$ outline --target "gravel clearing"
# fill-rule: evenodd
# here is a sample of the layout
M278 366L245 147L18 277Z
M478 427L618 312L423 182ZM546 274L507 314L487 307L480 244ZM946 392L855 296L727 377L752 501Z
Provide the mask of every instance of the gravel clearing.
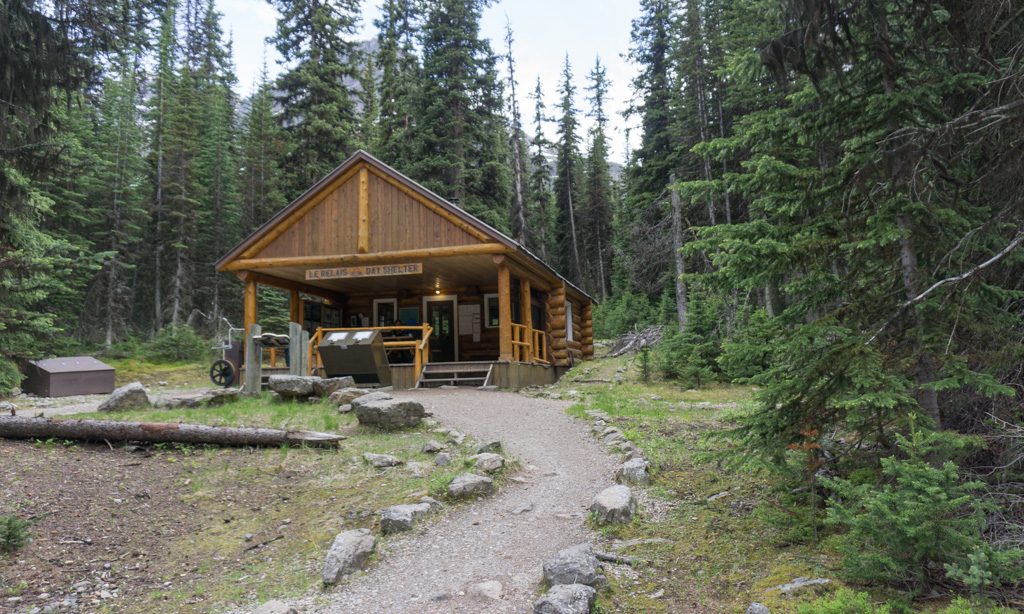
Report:
M593 538L584 524L588 506L596 493L610 485L616 462L589 434L587 424L564 414L569 403L532 398L510 393L447 389L398 392L395 397L418 400L442 424L467 433L480 441L500 439L506 453L520 460L522 471L495 496L453 509L409 534L387 539L378 545L378 562L366 573L343 582L335 589L296 605L304 612L336 613L345 612L484 612L495 613L531 611L539 592L543 562L562 549ZM492 601L468 589L475 584L498 581L503 589L500 600Z

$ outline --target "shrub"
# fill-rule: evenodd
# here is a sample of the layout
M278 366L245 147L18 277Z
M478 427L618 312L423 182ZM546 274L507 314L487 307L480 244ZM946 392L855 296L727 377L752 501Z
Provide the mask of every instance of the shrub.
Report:
M909 439L897 435L898 445L907 458L881 458L883 485L859 484L843 479L823 480L835 492L829 503L827 522L847 530L838 541L847 575L853 580L899 584L918 590L926 588L948 570L950 579L958 580L973 588L1009 582L1022 574L1007 565L1019 556L1019 551L996 552L982 540L983 510L975 495L983 487L980 482L962 480L957 465L948 460L939 465L928 462L938 447L948 445L948 437L913 429Z
M28 542L29 536L29 523L12 515L0 516L0 552L7 553L12 553L24 546Z
M713 350L713 345L709 343L702 343L693 335L672 332L665 336L656 347L656 366L665 378L677 380L683 385L689 387L698 387L714 377L714 373L709 367L709 360L708 356Z
M889 614L891 610L886 605L877 606L873 603L869 594L862 592L857 592L844 587L839 589L832 595L820 598L812 602L799 605L797 609L797 614Z
M636 328L644 328L655 324L659 321L658 310L645 294L626 292L613 297L594 307L593 313L595 338L608 339L617 337Z
M5 396L12 388L19 387L23 378L16 363L12 360L6 358L0 357L0 396Z
M160 330L145 350L146 358L169 361L177 361L204 359L209 351L209 344L193 330L187 326L169 326Z
M731 381L743 381L760 374L771 366L774 342L782 330L775 320L769 317L764 310L758 309L752 312L743 324L739 326L731 337L721 343L721 353L717 361L724 376Z

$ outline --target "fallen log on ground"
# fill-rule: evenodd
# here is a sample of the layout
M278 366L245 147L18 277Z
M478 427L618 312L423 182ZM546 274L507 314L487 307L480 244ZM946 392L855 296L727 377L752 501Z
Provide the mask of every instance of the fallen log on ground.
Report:
M0 438L24 439L29 438L84 440L89 441L134 441L160 443L210 444L228 446L252 446L307 445L327 447L336 447L346 437L338 434L309 431L290 431L266 428L230 427L172 423L151 423L93 420L63 420L14 416L0 416Z

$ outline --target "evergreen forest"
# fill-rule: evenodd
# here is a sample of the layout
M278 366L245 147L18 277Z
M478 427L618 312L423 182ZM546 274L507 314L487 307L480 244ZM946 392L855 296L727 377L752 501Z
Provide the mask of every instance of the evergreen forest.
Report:
M520 72L512 23L505 41L483 38L479 22L491 0L382 0L370 41L358 34L364 8L359 0L270 0L280 19L268 43L283 59L278 77L266 69L250 95L241 97L230 38L214 0L5 0L0 7L0 389L19 386L19 361L46 356L130 351L142 343L193 335L212 339L223 320L242 321L242 283L213 269L214 261L358 149L362 148L528 247L599 301L593 317L598 340L660 326L661 342L642 351L645 370L687 388L732 381L757 387L756 405L729 430L708 434L718 461L770 472L786 495L786 521L805 530L802 540L834 539L852 581L890 586L911 601L940 589L1021 608L1024 549L1024 3L1007 0L640 0L629 49L619 49L637 69L629 115L636 123L624 160L610 159L609 77L600 57L578 67L565 60L557 83ZM287 297L268 290L259 309L270 318L287 319ZM532 107L520 108L521 92L531 92Z

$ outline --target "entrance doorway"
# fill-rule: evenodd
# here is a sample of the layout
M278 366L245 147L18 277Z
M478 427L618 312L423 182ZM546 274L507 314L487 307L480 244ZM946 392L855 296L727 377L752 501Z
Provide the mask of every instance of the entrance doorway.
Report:
M458 335L456 314L457 308L457 295L437 295L423 298L424 319L433 329L429 342L429 362L454 362L458 360Z

